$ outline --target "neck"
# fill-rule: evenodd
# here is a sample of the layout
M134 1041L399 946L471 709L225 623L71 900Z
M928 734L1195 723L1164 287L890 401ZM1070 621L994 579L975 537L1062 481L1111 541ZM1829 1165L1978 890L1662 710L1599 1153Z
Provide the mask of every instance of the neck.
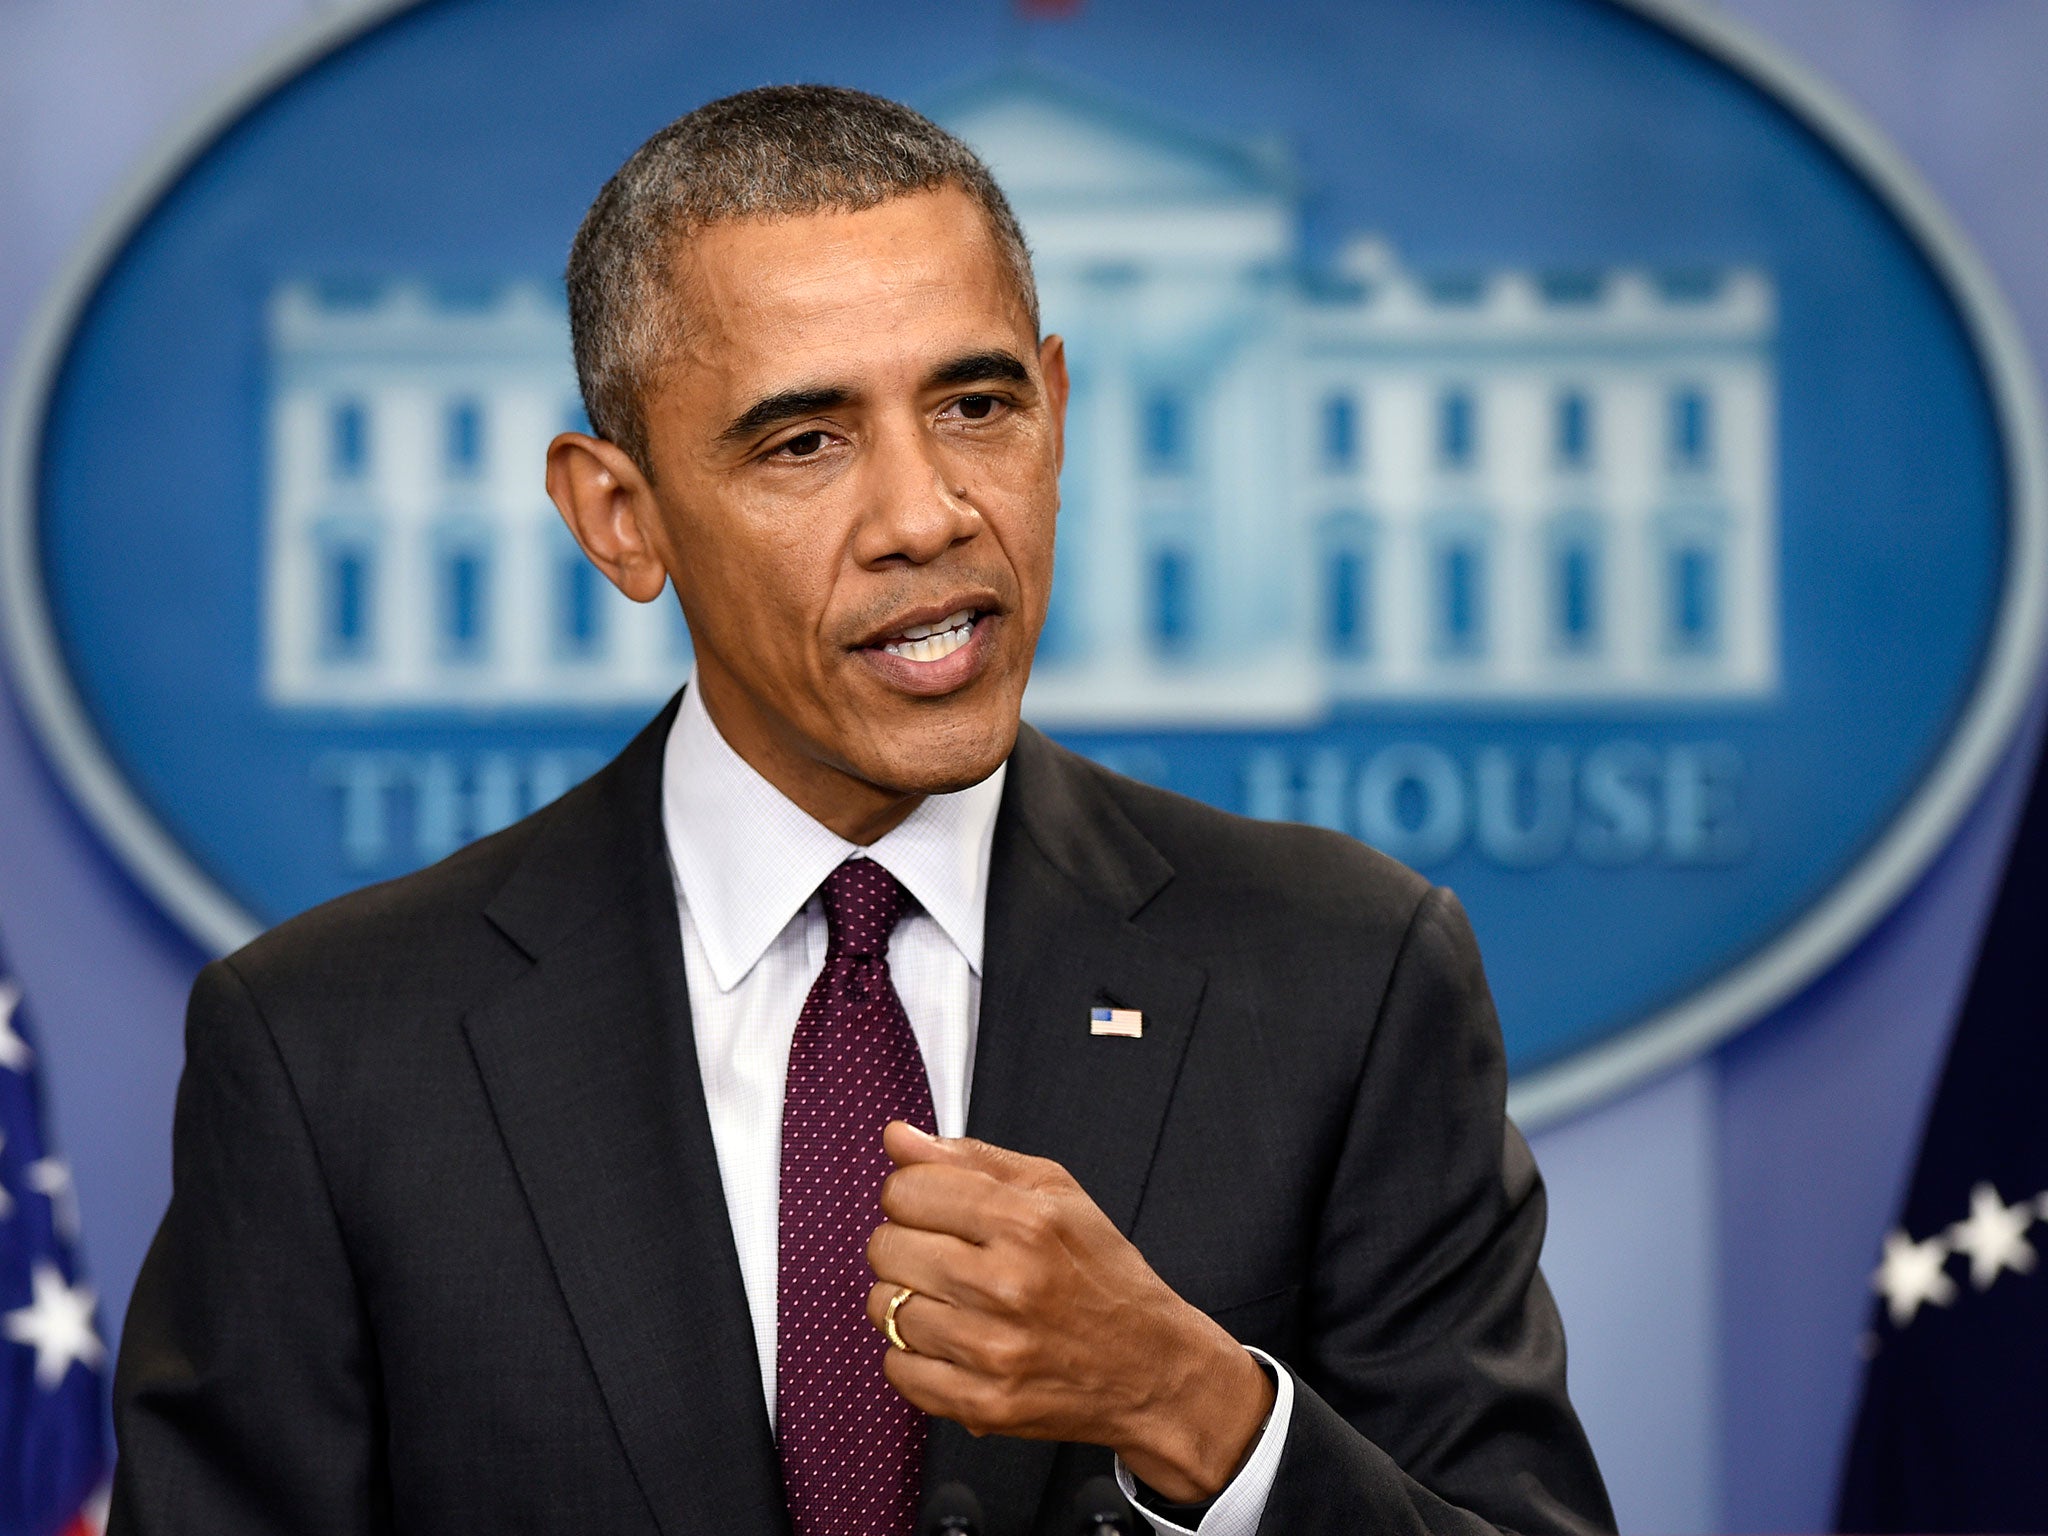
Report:
M821 760L766 719L732 688L722 674L700 664L692 681L718 734L744 761L800 809L836 835L858 846L870 846L902 823L926 797L922 792L889 791Z

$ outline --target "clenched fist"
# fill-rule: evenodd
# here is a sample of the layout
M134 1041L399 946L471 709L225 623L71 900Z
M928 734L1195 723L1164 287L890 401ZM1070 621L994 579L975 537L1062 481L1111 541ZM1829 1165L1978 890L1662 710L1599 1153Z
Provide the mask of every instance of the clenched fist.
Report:
M1273 1403L1273 1388L1259 1364L1218 1325L1173 1293L1061 1165L968 1139L940 1140L900 1121L884 1130L884 1147L897 1166L882 1186L883 1223L868 1240L867 1259L877 1278L867 1303L870 1319L882 1329L890 1301L905 1286L916 1293L896 1309L896 1328L907 1349L889 1351L884 1366L891 1385L920 1410L956 1421L973 1432L1099 1444L1113 1449L1136 1476L1169 1500L1193 1503L1219 1493L1246 1458Z

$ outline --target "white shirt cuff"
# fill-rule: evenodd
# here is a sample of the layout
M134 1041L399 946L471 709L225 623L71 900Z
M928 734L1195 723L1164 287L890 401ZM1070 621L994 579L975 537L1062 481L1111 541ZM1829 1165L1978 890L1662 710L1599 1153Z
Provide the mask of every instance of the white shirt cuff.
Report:
M1137 1498L1135 1480L1119 1456L1115 1461L1114 1474L1121 1490L1158 1536L1256 1536L1275 1478L1289 1430L1295 1388L1290 1374L1265 1352L1246 1346L1248 1351L1270 1371L1275 1381L1276 1400L1257 1443L1231 1482L1218 1494L1196 1529L1190 1530L1148 1510Z

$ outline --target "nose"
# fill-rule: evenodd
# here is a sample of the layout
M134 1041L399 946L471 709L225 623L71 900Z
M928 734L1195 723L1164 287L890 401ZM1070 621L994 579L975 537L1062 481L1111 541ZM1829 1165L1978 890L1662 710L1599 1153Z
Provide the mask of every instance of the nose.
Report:
M867 495L868 511L855 535L854 556L863 567L875 567L899 560L915 565L927 564L982 532L982 519L963 476L949 471L946 454L925 430L907 425L880 436L871 457Z

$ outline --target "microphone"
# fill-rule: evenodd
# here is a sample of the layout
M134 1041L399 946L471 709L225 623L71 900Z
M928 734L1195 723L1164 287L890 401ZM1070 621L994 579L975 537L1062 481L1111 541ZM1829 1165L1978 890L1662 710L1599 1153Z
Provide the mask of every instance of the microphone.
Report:
M1113 1477L1101 1474L1082 1485L1074 1501L1074 1530L1078 1536L1133 1536L1137 1530L1130 1505Z
M982 1536L983 1512L976 1495L962 1482L949 1482L935 1487L924 1507L918 1528L919 1536Z

